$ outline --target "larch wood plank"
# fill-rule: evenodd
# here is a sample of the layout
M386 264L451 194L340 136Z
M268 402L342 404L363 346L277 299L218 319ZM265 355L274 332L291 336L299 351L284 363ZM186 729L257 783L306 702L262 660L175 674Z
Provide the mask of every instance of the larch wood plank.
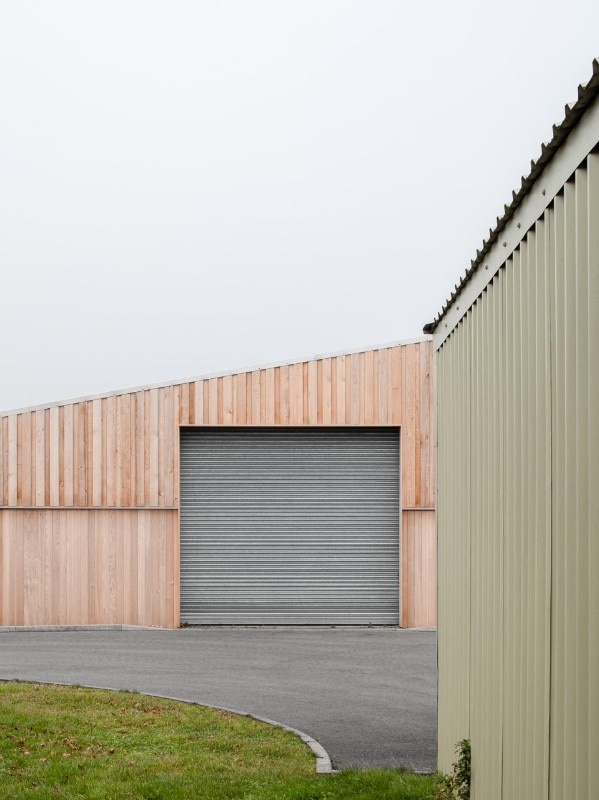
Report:
M233 424L233 379L231 375L223 376L222 383L223 403L222 424L229 425Z
M210 406L209 397L209 381L205 380L203 383L203 424L209 424L210 419L209 416L209 404Z
M23 414L16 415L17 429L17 453L16 457L17 479L17 497L16 504L20 506L23 502Z
M43 410L35 411L35 504L41 506L45 505L45 441L44 420L45 416Z
M188 423L191 425L197 424L195 418L195 397L196 383L192 382L188 384L189 390L189 414Z
M268 425L275 425L275 371L273 367L265 370L264 380L265 386L265 416L264 423Z
M67 559L67 537L66 535L68 522L68 518L71 512L62 510L59 515L61 515L58 533L59 538L58 543L58 552L56 558L56 566L60 574L60 590L58 616L60 620L60 625L67 625L68 591L68 573L64 567Z
M3 578L2 582L0 582L0 625L5 625L4 619L6 611L4 603L4 598L3 583L6 583L5 574L6 576L6 568L4 562L4 546L5 536L1 511L0 513L0 574ZM1 433L0 435L0 462L1 460Z
M184 425L189 424L189 393L190 387L189 383L183 383L174 388L179 392L179 414L178 418L179 424Z
M22 433L23 437L22 450L23 468L20 480L21 484L21 503L25 506L34 504L32 494L32 477L34 469L34 448L33 444L35 437L33 413L27 412L22 415L23 420L22 427ZM0 505L2 501L2 481L0 476ZM0 447L0 473L2 460L1 455L1 444Z
M82 529L85 521L87 522L87 574L88 578L87 589L87 605L90 620L96 620L102 617L97 613L96 606L96 586L97 578L95 570L96 535L95 528L95 515L90 515L86 520L84 511L81 515L78 520Z
M103 507L107 507L107 453L108 439L107 398L102 398L100 402L101 436L101 462L100 478L101 500L97 504Z
M132 577L130 589L131 616L132 624L139 624L139 616L137 599L140 592L139 569L139 530L141 513L133 512L129 516L129 530L131 553L131 573Z
M49 410L49 425L50 429L49 434L49 504L52 506L59 506L60 502L59 477L59 441L60 431L59 408L55 406Z
M173 558L173 568L172 572L173 580L173 598L172 619L170 623L174 627L180 627L180 598L181 594L180 569L180 550L179 527L179 512L175 512L172 516L169 517L170 523L169 531L172 544Z
M363 390L364 418L365 425L371 425L375 423L374 407L375 405L375 385L374 362L374 354L372 350L363 354L364 370Z
M141 506L145 504L145 408L144 391L135 392L134 403L135 424L134 429L135 475L134 496L134 505Z
M18 424L16 415L13 415L8 418L8 479L7 483L8 497L8 505L16 505L18 500L18 450L17 446L18 440Z
M45 617L49 620L56 617L60 618L61 582L59 558L60 554L60 541L63 524L60 519L65 512L60 510L57 514L53 514L50 518L51 534L46 546L46 571L44 585L44 593Z
M247 421L246 378L245 374L234 376L235 413L234 414L234 424L239 425L245 425Z
M84 443L85 495L87 504L94 505L93 497L94 453L93 418L93 401L89 401L85 403L85 409L83 417L85 426ZM99 458L101 459L101 450Z
M83 505L87 504L83 500L84 494L85 471L81 469L80 460L83 450L85 442L85 433L80 421L80 412L81 404L78 403L73 405L73 505ZM83 481L82 478L81 472L83 472Z
M420 401L421 415L420 440L421 458L422 504L431 508L434 504L434 418L432 348L424 347L421 351L421 360L422 368L420 385L421 393Z
M130 506L132 501L132 455L134 451L131 435L131 423L132 419L131 406L134 395L126 394L119 397L117 403L117 416L119 421L117 429L117 434L119 445L119 479L117 485L117 506Z
M149 501L152 506L159 506L159 474L160 428L159 389L152 389L148 391L149 397L149 424L150 442L149 475Z
M199 425L203 424L205 420L204 413L204 381L197 381L194 383L195 389L194 418L194 424Z
M123 463L128 446L124 433L125 420L124 405L124 395L115 396L114 411L115 418L114 433L115 450L114 455L114 506L121 507L123 504Z
M351 383L349 388L350 394L350 424L355 425L360 424L360 410L362 406L360 372L360 361L359 354L351 354L349 358L350 362Z
M421 420L420 393L420 355L418 346L415 353L414 376L414 402L415 406L414 413L414 436L413 459L414 489L414 505L419 507L422 503L422 485L421 462L421 451L420 447L421 435Z
M290 404L289 419L290 424L295 425L303 425L303 365L299 363L290 365L288 373L289 375L289 400Z
M115 565L116 584L115 587L115 613L114 618L116 623L124 619L125 570L124 557L124 524L128 511L120 513L115 513L115 534L116 542Z
M63 410L63 483L63 504L67 506L73 506L74 487L74 406L68 403Z
M332 421L332 379L331 374L332 370L330 358L324 358L322 362L322 424L326 425L330 425Z
M51 409L46 409L44 413L44 486L45 490L44 495L44 505L49 507L50 503L50 413Z
M144 476L143 489L141 501L141 505L146 505L151 504L150 493L150 462L151 440L151 425L150 402L150 390L143 391L144 401L144 425L143 429L144 469Z
M336 425L337 423L337 357L333 357L331 360L331 424Z
M284 365L279 368L279 418L281 426L289 424L290 414L290 390L289 369L289 365Z
M16 618L20 621L15 624L24 625L24 603L26 578L25 573L24 550L25 534L28 526L34 518L34 512L21 518L16 512L13 512L12 518L16 524L17 533L14 539L14 546L13 550L15 558L14 565L14 573L12 590Z
M250 424L255 425L260 425L260 371L255 371L251 373L251 413Z
M158 538L160 534L159 519L156 515L152 515L150 519L150 545L148 549L148 557L150 581L150 601L148 609L148 618L153 621L159 619L160 611L159 603L160 577L158 559L159 550L156 546Z
M417 567L421 565L422 551L421 529L420 522L420 515L413 513L413 535L412 540L413 554L413 558L411 580L411 589L414 600L413 611L413 616L416 620L422 618L422 603L421 582L417 582L415 579Z
M8 423L8 417L0 418L0 505L7 505L7 501L5 485L7 466L6 438L4 430L7 429Z
M391 350L390 355L390 395L389 406L391 410L390 417L390 422L395 425L403 425L402 406L402 383L403 373L402 354L403 348L397 347Z
M174 576L173 549L169 535L166 518L161 517L161 552L159 553L161 596L160 611L160 625L163 627L168 627L172 625L174 599L173 595L174 587Z
M307 425L309 421L309 410L308 387L309 374L308 371L308 362L304 362L302 365L302 407L303 411L302 415L303 423Z
M138 562L137 569L139 590L137 600L137 612L138 624L143 625L147 624L146 605L146 589L147 583L146 566L147 538L146 534L150 512L142 511L138 517Z
M408 534L408 512L404 511L401 514L400 560L400 593L401 597L400 608L400 627L408 627L408 620L409 616L408 611L407 584L406 582L409 574L407 563L407 558L408 546L407 542Z
M158 438L158 501L157 505L161 506L165 505L166 480L167 462L166 456L167 442L166 407L166 399L171 387L165 388L158 389L158 429L159 433ZM170 423L168 427L170 431Z
M311 425L316 425L318 422L318 371L317 362L313 360L307 363L308 383L308 417L307 422Z
M402 463L402 482L403 492L402 501L405 506L411 507L416 506L415 470L415 457L416 397L416 384L415 379L416 361L413 349L404 355L403 363L402 388L402 404L403 412L401 445Z
M378 375L378 384L379 388L378 395L378 420L379 424L384 425L389 422L388 406L389 396L389 349L385 348L377 352L378 360L378 365L377 369Z
M281 420L281 404L280 381L280 368L276 367L274 371L274 419L276 425L280 424Z
M104 411L105 419L105 430L104 434L105 446L105 465L103 471L103 482L106 486L102 488L105 499L102 505L112 506L116 505L116 471L117 467L116 452L117 447L116 442L116 417L115 410L116 398L113 396L106 398Z
M73 403L73 410L73 504L75 506L84 504L79 500L81 489L80 485L79 462L79 449L81 445L81 434L79 428L79 403Z
M171 456L172 474L172 490L171 503L167 503L167 505L179 506L180 468L180 424L178 420L180 417L180 411L178 411L181 401L180 387L174 387L173 394L173 412L172 435L172 452Z
M316 364L317 370L317 424L322 424L323 422L323 364L322 360L318 360Z
M64 427L64 419L65 407L61 405L58 409L59 415L58 448L58 481L59 495L58 504L61 508L65 506L65 476L64 453L65 448Z
M264 425L266 421L266 407L267 403L266 390L265 374L265 370L260 372L259 378L260 392L260 416L259 421L261 425Z
M352 381L351 372L351 355L344 358L345 364L345 388L344 392L345 396L345 407L344 416L345 424L349 425L351 422L352 413L351 406Z
M175 433L178 429L179 410L175 408L175 393L177 393L177 405L178 403L178 391L175 387L165 388L164 423L164 437L165 447L164 462L165 482L163 504L167 506L172 506L174 502L175 486L174 482L175 478Z
M217 401L218 405L217 416L217 423L222 426L224 418L223 403L223 377L219 377L216 379L217 389Z
M79 553L79 540L77 528L77 517L70 512L63 521L63 526L59 533L60 538L64 540L64 551L66 551L66 560L65 580L63 590L64 598L62 598L60 616L64 616L65 624L77 624L79 617L79 611L77 600L81 591L81 575Z
M214 378L208 380L208 413L207 420L210 425L214 425L218 424L218 380Z
M102 506L102 457L103 453L102 442L102 401L98 399L91 401L92 411L91 418L92 426L92 505L97 506Z
M335 422L343 426L346 422L346 360L346 356L340 356L335 359L336 374L335 411Z

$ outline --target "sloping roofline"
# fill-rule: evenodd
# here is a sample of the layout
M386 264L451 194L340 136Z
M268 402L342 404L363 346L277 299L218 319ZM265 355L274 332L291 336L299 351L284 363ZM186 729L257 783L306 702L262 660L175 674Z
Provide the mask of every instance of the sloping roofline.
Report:
M452 306L473 277L508 224L520 207L533 186L565 142L571 132L578 124L584 114L599 95L599 59L594 59L592 65L592 76L586 84L580 84L578 88L578 97L576 101L565 106L565 115L562 122L553 126L553 135L550 141L542 144L540 157L532 160L530 174L521 178L521 187L512 193L512 200L509 205L505 205L503 217L498 217L495 227L490 229L489 236L482 244L471 264L433 321L425 325L422 331L426 334L433 334Z
M419 337L338 351L278 362L256 365L172 380L89 395L3 411L0 410L0 418L18 414L78 403L154 389L161 388L210 379L255 372L262 370L294 365L311 361L317 361L344 355L350 355L427 342L432 340L427 334Z

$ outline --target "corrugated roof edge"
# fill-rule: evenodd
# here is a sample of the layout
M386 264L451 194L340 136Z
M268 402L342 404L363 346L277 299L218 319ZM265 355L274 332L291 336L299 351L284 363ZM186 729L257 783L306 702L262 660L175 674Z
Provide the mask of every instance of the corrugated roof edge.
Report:
M530 174L522 177L520 190L512 192L512 202L504 207L504 215L497 218L496 227L490 230L488 239L483 240L482 248L478 250L470 266L452 292L435 319L423 327L424 334L432 334L482 263L508 222L512 218L533 185L565 141L570 133L576 126L587 109L599 95L599 59L594 59L592 65L592 76L586 84L580 84L578 88L578 97L575 102L566 104L564 120L559 124L553 126L553 136L550 141L542 144L540 157L532 160Z

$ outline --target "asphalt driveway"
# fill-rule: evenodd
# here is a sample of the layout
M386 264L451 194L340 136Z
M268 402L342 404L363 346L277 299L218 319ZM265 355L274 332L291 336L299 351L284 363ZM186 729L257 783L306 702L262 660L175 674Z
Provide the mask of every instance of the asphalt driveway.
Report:
M29 632L0 632L0 678L35 680L144 691L244 711L298 728L320 742L329 753L334 767L400 766L423 771L435 769L436 735L436 664L434 632L375 628L225 628L168 630Z

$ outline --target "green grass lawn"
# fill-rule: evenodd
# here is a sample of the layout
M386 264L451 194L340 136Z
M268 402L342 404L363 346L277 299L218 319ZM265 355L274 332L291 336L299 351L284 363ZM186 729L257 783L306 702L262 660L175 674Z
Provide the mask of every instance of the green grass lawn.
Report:
M116 800L122 798L192 800L231 798L242 800L395 800L433 798L434 778L391 769L349 770L333 775L315 775L315 760L310 750L292 734L248 718L207 708L158 699L138 694L15 682L0 682L0 797L15 800L67 799Z

